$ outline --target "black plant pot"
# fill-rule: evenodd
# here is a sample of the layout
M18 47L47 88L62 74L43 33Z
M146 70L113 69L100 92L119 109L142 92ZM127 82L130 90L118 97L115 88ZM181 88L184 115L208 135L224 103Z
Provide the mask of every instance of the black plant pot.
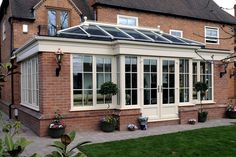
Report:
M105 132L113 132L115 129L115 124L113 123L111 123L104 121L102 122L101 123L101 130Z
M232 119L236 119L236 112L228 111L226 111L226 115L227 117Z
M140 124L140 129L143 130L147 130L147 124Z
M198 122L203 122L201 123L206 122L207 118L208 112L199 112L198 115Z
M48 128L48 135L53 138L60 138L65 132L65 128L64 127L62 128Z

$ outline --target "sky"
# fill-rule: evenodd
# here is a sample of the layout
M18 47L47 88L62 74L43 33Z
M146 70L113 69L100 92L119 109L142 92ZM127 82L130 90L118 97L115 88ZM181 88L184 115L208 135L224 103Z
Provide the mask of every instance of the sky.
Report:
M235 3L236 5L236 0L214 0L219 6L225 8L224 10L230 13L230 14L234 15L234 11L233 7ZM0 5L2 1L3 0L0 0Z

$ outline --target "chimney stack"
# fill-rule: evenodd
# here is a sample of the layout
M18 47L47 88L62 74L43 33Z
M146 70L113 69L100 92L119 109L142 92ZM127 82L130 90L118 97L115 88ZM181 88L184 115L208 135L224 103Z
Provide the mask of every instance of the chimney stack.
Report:
M234 6L234 15L236 18L236 3Z

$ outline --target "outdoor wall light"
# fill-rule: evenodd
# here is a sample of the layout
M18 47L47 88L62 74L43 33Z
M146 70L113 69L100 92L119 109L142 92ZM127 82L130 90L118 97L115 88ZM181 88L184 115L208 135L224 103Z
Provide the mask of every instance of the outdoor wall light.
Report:
M60 73L61 69L61 65L63 56L64 54L60 48L55 52L56 60L56 62L58 66L56 69L56 76L58 77Z

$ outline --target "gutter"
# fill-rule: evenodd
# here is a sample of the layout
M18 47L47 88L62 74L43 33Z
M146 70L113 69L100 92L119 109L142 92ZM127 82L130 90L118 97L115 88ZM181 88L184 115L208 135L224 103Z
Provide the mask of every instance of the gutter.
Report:
M12 119L12 105L14 105L14 82L13 67L11 70L12 75L11 76L11 104L9 106L9 119ZM12 19L14 18L10 17L8 20L8 21L10 25L10 54L8 55L12 56L13 52L14 39L13 26L13 21ZM11 58L10 57L10 62L13 66L14 62L14 57L13 59Z

